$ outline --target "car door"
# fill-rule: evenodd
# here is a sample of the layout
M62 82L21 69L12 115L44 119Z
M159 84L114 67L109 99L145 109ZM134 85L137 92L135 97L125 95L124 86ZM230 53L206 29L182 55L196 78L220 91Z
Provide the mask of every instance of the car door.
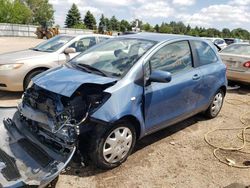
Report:
M77 53L73 53L67 54L61 53L59 56L59 63L62 64L66 63L68 61L81 53L85 51L96 44L97 43L96 41L96 37L92 36L93 37L85 37L78 40L66 47L65 46L65 50L67 48L75 48L76 52Z
M145 121L146 131L150 132L163 127L167 126L171 124L187 117L194 113L196 106L197 100L199 100L199 89L201 86L201 80L200 73L199 69L194 68L193 64L192 55L188 41L180 41L165 45L161 48L153 55L149 59L145 65L146 75L151 74L147 71L161 70L170 72L172 75L172 80L168 83L159 83L153 82L145 86L144 99L145 97Z
M202 80L203 82L202 87L200 91L200 99L198 104L197 105L202 108L207 106L207 104L209 104L211 99L219 87L220 88L225 82L225 75L224 77L225 70L225 66L220 60L217 55L216 50L214 47L212 48L207 42L198 40L192 40L191 43L196 62L195 63L199 68L201 72L202 76Z

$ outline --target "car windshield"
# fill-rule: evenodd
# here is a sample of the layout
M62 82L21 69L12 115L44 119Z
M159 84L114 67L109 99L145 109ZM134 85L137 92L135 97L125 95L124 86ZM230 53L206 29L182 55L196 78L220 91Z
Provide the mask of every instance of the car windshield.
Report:
M73 59L70 63L78 67L78 68L86 70L87 69L91 72L98 72L105 76L109 76L120 77L124 76L129 70L145 52L149 50L156 42L147 40L137 39L115 38L117 39L112 39L97 46L80 55Z
M220 52L225 53L227 53L239 55L246 55L250 56L250 45L238 44L233 44L235 45L231 45L227 47Z
M42 43L33 48L33 50L37 51L48 52L54 52L61 48L63 46L67 43L73 39L73 37L69 36L58 36L54 37L50 39L49 40Z

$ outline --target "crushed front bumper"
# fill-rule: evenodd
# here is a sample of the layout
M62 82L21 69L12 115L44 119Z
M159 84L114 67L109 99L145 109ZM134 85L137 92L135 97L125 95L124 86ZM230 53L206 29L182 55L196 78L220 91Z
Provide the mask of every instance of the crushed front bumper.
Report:
M44 187L54 180L66 166L69 162L73 156L75 151L76 150L74 146L71 147L67 154L62 155L61 153L56 152L51 148L45 145L38 140L26 127L22 122L19 114L15 108L0 108L0 187L10 187L33 186Z

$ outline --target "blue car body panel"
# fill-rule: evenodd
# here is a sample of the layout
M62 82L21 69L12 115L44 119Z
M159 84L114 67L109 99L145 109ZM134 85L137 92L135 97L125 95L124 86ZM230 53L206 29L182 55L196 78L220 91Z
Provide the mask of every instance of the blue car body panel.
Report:
M46 71L41 74L37 76L33 79L33 82L40 87L49 91L60 94L64 96L70 97L80 86L87 83L96 84L100 84L102 85L114 82L118 79L100 76L96 74L92 74L79 70L63 66L50 70Z
M136 119L140 122L141 126L141 131L144 132L144 127L143 106L143 87L140 86L133 83L129 83L125 86L121 87L118 89L114 87L115 88L108 88L108 89L104 91L110 93L112 97L108 98L110 99L104 103L102 107L93 114L92 113L91 117L107 122L111 123L111 124L120 119L127 116L131 116L136 117ZM117 85L119 86L119 82Z
M189 113L194 111L197 107L197 103L200 99L200 90L202 86L202 79L193 80L193 75L200 75L200 71L196 69L192 69L172 76L172 81L168 83L152 83L146 87L145 92L145 118L146 116L145 122L147 131L152 131L155 129L161 128L168 125L177 120L188 115Z

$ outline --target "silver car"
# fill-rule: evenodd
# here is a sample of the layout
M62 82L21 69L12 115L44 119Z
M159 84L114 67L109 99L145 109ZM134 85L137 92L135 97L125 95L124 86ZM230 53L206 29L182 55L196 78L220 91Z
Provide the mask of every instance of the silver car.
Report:
M44 42L33 48L26 50L8 53L0 55L0 90L11 91L23 91L28 85L31 79L32 78L42 72L50 68L66 63L66 61L74 57L87 49L100 42L111 38L111 36L94 34L88 34L84 35L59 35L49 40Z
M227 65L227 78L230 80L243 82L248 83L250 83L250 44L244 43L240 44L240 43L236 44L232 44L226 48L221 51L220 54L221 57L223 62Z

